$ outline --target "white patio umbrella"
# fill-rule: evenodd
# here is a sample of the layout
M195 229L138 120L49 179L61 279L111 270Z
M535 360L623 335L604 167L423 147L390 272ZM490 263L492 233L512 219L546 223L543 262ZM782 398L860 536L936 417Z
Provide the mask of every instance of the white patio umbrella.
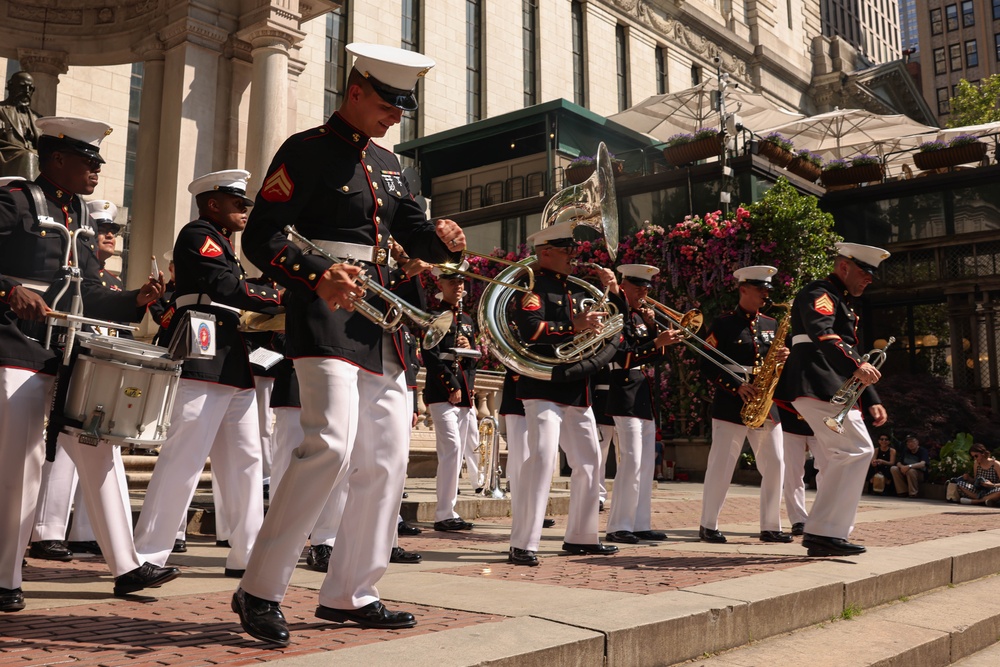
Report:
M882 115L859 109L845 109L812 116L770 128L760 133L777 132L792 141L796 149L806 149L819 153L830 150L837 157L864 152L858 146L883 147L877 150L885 151L885 142L923 133L936 132L938 128L921 124L904 115Z
M626 110L607 118L633 130L647 134L662 142L679 133L693 133L702 128L717 128L721 125L719 113L713 104L713 85L707 82L682 91L649 97ZM727 113L735 113L741 117L743 126L752 130L789 122L804 116L780 108L761 95L730 89L725 92Z

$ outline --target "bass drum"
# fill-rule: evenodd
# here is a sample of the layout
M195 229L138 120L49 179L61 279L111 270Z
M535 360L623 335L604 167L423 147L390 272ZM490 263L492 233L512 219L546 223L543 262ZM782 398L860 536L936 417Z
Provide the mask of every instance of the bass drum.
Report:
M568 382L588 377L612 361L618 346L618 341L609 341L590 356L578 361L568 363L555 357L541 355L531 350L522 340L513 322L513 298L520 293L514 289L497 283L515 283L527 275L526 267L531 265L537 260L533 255L504 270L496 276L496 283L488 283L480 299L477 315L480 331L492 356L500 363L517 373L541 380ZM574 276L568 276L569 280L587 290L594 300L601 300L604 292L586 281Z

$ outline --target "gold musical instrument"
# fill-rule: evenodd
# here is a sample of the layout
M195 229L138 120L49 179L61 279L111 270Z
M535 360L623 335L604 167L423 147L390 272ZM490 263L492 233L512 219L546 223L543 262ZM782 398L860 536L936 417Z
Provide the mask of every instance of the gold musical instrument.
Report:
M686 330L692 333L697 333L703 325L704 317L701 311L697 309L692 309L684 313L671 308L647 296L640 301L640 307L648 306L653 309L655 318L658 324L662 326L668 326L676 328L678 324ZM658 317L660 315L666 316L670 320L665 322Z
M599 336L586 335L579 343L562 349L562 357L542 355L532 350L520 337L510 315L512 299L516 291L508 285L524 282L536 260L535 256L531 256L504 269L483 291L477 314L481 332L491 353L499 362L516 372L536 379L551 380L573 372L569 367L577 362L586 361L603 352L609 342L619 337L610 321L604 325ZM543 209L541 229L562 222L571 222L574 229L581 226L596 230L604 239L611 261L616 257L618 245L618 216L612 164L606 147L602 142L598 148L595 173L583 183L565 188L554 195ZM590 295L595 306L607 300L602 290L575 276L569 276L568 280L584 288Z
M250 311L242 311L240 318L240 330L246 332L276 332L285 330L285 314L282 307L282 312L274 315L267 314Z
M475 279L527 293L532 291L534 283L534 276L531 267L521 266L524 270L526 283L522 285L517 282L504 282L494 278L489 278L480 274L461 268L462 260L458 262L451 262L434 264L430 266L438 268L445 274L458 274ZM468 256L478 257L490 261L510 266L518 265L516 262L493 256L464 250L462 255L463 259Z
M502 472L499 462L499 430L497 422L492 416L486 416L479 421L479 445L476 451L479 453L479 478L477 482L477 488L482 488L484 496L498 499L502 499L505 495L502 489L500 480Z
M741 410L741 417L744 424L750 428L758 428L762 426L768 417L773 401L773 396L784 365L784 360L779 361L779 357L789 330L791 321L791 304L787 303L773 304L777 308L783 308L785 312L778 325L769 350L759 368L755 369L753 385L756 390L755 396L746 402Z
M850 411L856 404L867 385L866 385L852 375L838 390L830 400L830 404L843 406L839 412L833 417L824 418L824 424L830 429L838 433L844 433L843 423ZM874 348L862 357L862 362L867 362L877 369L884 363L887 355L886 349L895 341L895 337L890 337L885 346L880 349Z
M447 311L436 315L432 315L403 300L391 291L371 279L363 270L357 278L358 296L353 298L353 305L359 313L389 333L393 333L399 329L404 314L426 331L422 345L425 350L437 346L450 329L454 318L453 312ZM311 252L319 254L333 262L340 264L353 262L335 257L302 235L292 225L284 226L284 232L307 247ZM385 315L375 306L364 300L363 295L364 290L370 290L387 303L387 309Z

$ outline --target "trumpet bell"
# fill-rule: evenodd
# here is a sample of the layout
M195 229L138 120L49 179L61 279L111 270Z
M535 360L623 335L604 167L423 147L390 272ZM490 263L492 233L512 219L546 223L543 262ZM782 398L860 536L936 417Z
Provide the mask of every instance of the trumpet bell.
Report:
M431 349L437 346L453 326L454 314L449 311L443 312L431 318L427 325L422 344L423 349Z
M617 254L619 235L619 223L613 166L606 145L602 142L598 146L595 171L593 175L582 183L565 188L554 195L545 206L540 223L543 229L562 222L571 222L574 229L579 226L585 226L595 230L604 239L610 259L614 261Z

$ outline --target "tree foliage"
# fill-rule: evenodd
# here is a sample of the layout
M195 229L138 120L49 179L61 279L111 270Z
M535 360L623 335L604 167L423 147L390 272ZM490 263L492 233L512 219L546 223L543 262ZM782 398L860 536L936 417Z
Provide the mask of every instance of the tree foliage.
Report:
M995 74L976 84L971 83L964 79L959 82L955 94L950 101L950 109L951 117L948 123L948 127L960 127L1000 121L1000 74Z

